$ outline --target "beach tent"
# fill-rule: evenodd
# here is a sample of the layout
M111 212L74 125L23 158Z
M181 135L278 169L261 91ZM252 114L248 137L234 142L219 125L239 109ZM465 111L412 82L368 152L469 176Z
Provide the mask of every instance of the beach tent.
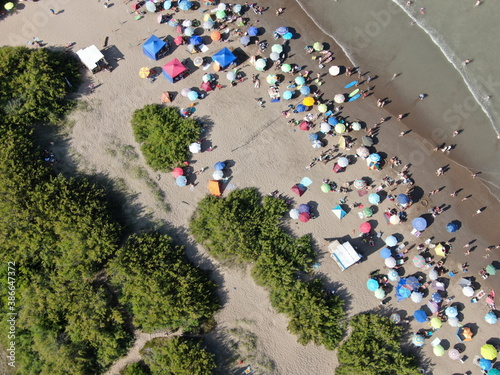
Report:
M339 204L332 209L332 212L340 219L342 219L346 214L346 210L345 212Z
M156 61L163 57L161 53L165 51L166 43L166 42L154 35L152 35L142 46L143 52L146 56Z
M216 196L221 196L222 192L221 191L220 181L214 180L210 180L207 187L209 191L210 194Z
M237 60L236 56L228 49L224 48L212 56L212 60L213 60L219 64L222 69L224 69Z
M349 242L346 242L342 244L336 240L329 244L328 248L331 256L341 269L343 271L354 264L361 260L361 256L360 256Z
M104 68L108 66L108 64L105 59L104 56L95 45L93 45L86 48L81 49L76 52L81 61L92 73L96 73Z
M170 82L173 83L180 79L188 70L177 58L175 58L169 62L162 67L163 74L166 79Z
M297 184L293 186L291 190L296 194L299 196L302 196L306 190L307 188L304 186L300 184Z

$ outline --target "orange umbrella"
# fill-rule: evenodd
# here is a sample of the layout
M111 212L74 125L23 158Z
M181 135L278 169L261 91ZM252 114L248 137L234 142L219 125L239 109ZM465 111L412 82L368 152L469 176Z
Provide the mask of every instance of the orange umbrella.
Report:
M218 31L213 31L210 36L213 41L219 41L221 38L222 37L220 32Z
M139 72L139 76L142 78L147 78L150 74L150 69L146 67L142 67L144 68L141 68Z
M221 196L222 193L220 187L220 181L214 180L210 180L208 184L208 189L210 194L216 196Z

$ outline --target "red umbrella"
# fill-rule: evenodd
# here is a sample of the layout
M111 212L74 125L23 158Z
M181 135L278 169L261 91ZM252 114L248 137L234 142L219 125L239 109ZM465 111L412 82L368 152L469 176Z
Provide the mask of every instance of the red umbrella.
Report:
M371 224L367 222L360 224L360 229L361 233L369 233L371 230Z
M182 36L176 36L178 37L174 38L174 42L177 46L180 45L184 44L184 40Z
M141 3L137 2L133 4L132 5L132 9L135 10L139 9L141 5L139 4Z
M175 179L176 178L183 175L184 173L183 169L178 167L176 168L172 171L172 175Z
M203 82L200 87L203 90L209 92L207 91L212 91L213 89L210 83L208 82Z
M299 126L301 130L309 130L309 123L306 121L302 121Z
M180 34L184 33L183 32L182 26L178 25L176 27L176 33Z
M306 212L303 212L299 214L299 220L302 222L308 222L310 219L310 214Z

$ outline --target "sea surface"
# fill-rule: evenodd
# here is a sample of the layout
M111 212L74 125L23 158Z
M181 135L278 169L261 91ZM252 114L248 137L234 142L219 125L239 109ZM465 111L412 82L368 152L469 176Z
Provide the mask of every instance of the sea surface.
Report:
M476 0L464 0L414 1L409 5L404 0L296 0L304 11L324 32L335 40L353 64L372 77L378 77L371 82L376 86L377 97L387 95L394 103L384 108L395 113L408 112L413 131L427 139L432 146L444 143L457 146L448 154L451 159L474 172L481 171L480 178L496 197L500 199L500 140L496 138L500 131L500 23L497 18L500 13L500 3L492 0L485 0L475 7ZM417 98L420 93L428 95L422 102ZM462 131L458 136L452 137L454 130ZM471 60L469 64L463 64L467 58Z

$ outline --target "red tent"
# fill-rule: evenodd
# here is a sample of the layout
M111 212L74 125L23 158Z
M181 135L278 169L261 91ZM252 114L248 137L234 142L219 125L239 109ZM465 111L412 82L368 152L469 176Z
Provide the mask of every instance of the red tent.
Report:
M180 76L186 73L188 69L176 58L175 58L169 62L162 67L163 73L166 79L173 83L175 81L182 77Z
M344 168L340 166L336 163L333 169L334 172L337 173L343 172L345 170Z
M371 224L367 222L360 224L360 229L361 233L369 233L371 230Z
M213 89L213 88L209 82L203 82L200 87L203 90L209 92L207 91L212 91Z
M303 212L299 214L299 220L302 222L308 222L310 219L310 214L306 212Z
M293 186L291 190L296 194L299 196L302 196L306 190L306 187L302 185L298 184L297 184Z

